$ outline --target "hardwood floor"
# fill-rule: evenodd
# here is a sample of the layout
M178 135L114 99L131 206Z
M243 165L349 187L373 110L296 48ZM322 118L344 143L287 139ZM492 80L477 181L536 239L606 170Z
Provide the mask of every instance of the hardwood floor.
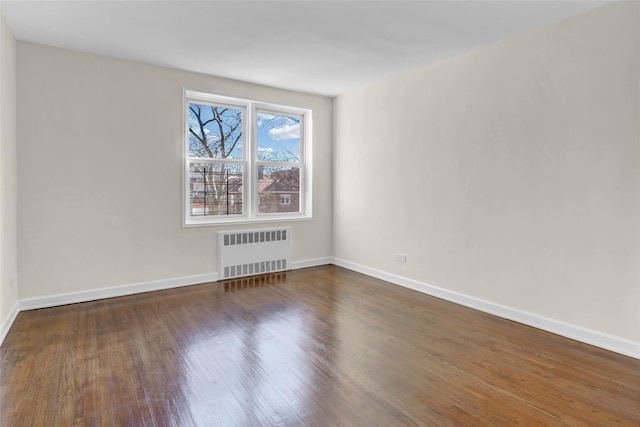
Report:
M254 278L208 284L20 313L0 349L0 426L15 426L369 426L414 425L426 426L576 425L640 425L640 361L507 321L333 266L326 266Z

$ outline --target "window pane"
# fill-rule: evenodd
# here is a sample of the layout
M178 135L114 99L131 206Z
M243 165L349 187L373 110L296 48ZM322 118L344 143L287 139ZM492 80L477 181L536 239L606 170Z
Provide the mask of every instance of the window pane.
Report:
M258 170L259 176L259 213L284 213L299 212L300 208L300 169L293 167L281 167L259 166Z
M300 137L301 117L271 114L263 112L257 114L258 120L258 130L257 141L258 149L257 158L261 161L275 161L300 162Z
M242 129L242 110L219 106L202 105L195 103L189 103L188 119L189 133L189 157L229 159L242 159Z
M238 215L243 213L242 194L243 174L242 165L229 165L202 163L190 163L190 215L195 216L217 216Z

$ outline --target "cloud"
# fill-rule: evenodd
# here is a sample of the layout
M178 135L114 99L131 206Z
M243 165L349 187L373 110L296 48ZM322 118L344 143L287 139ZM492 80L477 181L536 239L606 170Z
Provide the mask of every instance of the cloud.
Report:
M271 138L276 141L280 140L295 139L300 137L300 123L294 124L286 124L280 127L270 129L268 133Z
M274 120L279 117L277 115L262 113L258 113L258 126L260 127Z

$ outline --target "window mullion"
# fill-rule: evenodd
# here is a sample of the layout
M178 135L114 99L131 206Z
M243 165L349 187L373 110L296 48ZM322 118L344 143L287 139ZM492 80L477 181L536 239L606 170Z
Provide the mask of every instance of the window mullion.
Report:
M246 186L246 191L244 195L244 202L247 208L247 214L249 218L255 218L255 213L254 198L255 186L253 181L254 173L253 157L254 149L254 134L253 129L254 115L254 106L250 104L246 110L246 121L243 125L245 134L247 136L245 140L246 150L244 151L245 169L244 185Z

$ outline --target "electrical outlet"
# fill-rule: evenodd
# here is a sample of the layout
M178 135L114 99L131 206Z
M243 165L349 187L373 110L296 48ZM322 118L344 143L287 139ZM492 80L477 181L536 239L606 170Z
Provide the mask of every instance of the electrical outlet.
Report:
M407 258L406 254L399 254L401 253L397 254L397 261L400 262L405 263L407 262Z

